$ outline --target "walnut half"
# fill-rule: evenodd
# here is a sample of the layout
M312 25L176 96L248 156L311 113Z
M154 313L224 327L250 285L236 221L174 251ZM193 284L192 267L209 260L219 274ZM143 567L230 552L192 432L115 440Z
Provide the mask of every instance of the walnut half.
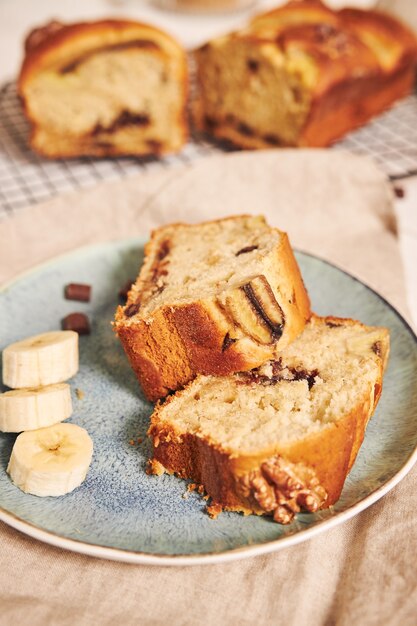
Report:
M238 493L246 499L253 499L265 512L272 513L274 521L283 524L287 524L291 522L296 514L302 510L310 512L314 512L323 506L327 498L327 494L325 490L320 484L313 470L301 464L294 464L277 455L265 461L259 468L241 476L237 479Z

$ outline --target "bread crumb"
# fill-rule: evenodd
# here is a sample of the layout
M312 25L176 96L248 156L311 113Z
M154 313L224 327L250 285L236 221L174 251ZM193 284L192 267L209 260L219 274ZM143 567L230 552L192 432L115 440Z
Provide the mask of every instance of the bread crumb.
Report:
M75 391L76 395L79 400L82 400L85 396L85 392L78 388L76 388Z
M208 505L206 507L206 511L210 518L213 519L217 519L218 515L222 512L222 506L216 503L212 503L214 504Z
M163 465L156 460L154 459L150 459L147 464L146 473L149 475L158 475L158 476L162 475L165 471L165 469Z

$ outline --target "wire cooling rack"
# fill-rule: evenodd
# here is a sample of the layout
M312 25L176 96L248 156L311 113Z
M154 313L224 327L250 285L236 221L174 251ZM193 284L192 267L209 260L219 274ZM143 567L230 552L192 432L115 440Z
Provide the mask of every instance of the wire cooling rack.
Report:
M165 168L177 163L189 163L197 158L227 149L194 138L180 154L163 158L124 158L98 159L88 158L48 161L38 156L28 148L27 140L29 128L21 107L14 83L7 83L0 91L0 219L10 216L23 207L34 204L68 191L84 189L95 185L99 182L126 178L144 170ZM350 134L342 141L335 144L334 148L346 149L355 153L369 155L377 161L391 179L406 177L417 173L417 92L398 103L391 109L363 128Z

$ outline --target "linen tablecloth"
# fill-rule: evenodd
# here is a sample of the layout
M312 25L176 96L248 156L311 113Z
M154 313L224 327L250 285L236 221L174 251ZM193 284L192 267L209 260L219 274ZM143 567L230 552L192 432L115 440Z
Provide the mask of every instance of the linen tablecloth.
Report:
M417 612L417 525L414 517L417 504L415 468L391 493L352 520L299 545L271 554L230 563L178 568L144 566L104 561L41 544L0 523L0 624L63 625L116 624L175 625L271 625L415 625ZM91 191L59 198L23 211L19 215L0 224L0 283L39 262L81 245L137 235L146 236L151 228L170 221L196 221L245 212L265 214L270 223L288 232L294 247L329 260L362 280L385 296L407 319L408 315L392 209L392 192L382 173L366 158L321 150L300 151L286 150L216 156L154 174L144 174L124 182L105 184Z

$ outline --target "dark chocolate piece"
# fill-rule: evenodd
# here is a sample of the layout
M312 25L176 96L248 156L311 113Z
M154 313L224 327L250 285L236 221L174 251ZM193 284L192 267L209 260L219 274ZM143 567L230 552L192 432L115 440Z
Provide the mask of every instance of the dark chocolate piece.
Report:
M124 315L127 317L131 317L137 314L140 308L140 303L138 302L134 303L132 303L128 306L126 308L124 312Z
M240 122L237 127L238 132L246 136L251 137L255 134L254 133L253 129L243 122Z
M256 297L253 289L249 282L241 287L243 290L247 298L252 305L255 310L259 315L265 322L269 328L270 328L273 340L277 340L282 336L284 324L282 323L277 324L272 321L268 316L264 310L262 305ZM281 307L277 304L281 312L283 320L284 319L284 315L281 308Z
M65 286L64 294L66 299L70 300L74 300L84 302L89 302L91 297L91 286L87 284L71 283Z
M372 346L372 350L379 358L381 355L381 343L380 341L376 341Z
M240 374L238 382L242 384L249 384L253 383L265 385L274 385L283 380L290 381L295 381L306 380L310 391L315 383L315 377L319 375L319 373L317 369L310 371L293 367L282 367L282 361L280 359L272 363L272 376L268 376L260 373L258 369L251 370ZM287 372L283 373L283 369L287 370Z
M235 255L236 256L238 256L242 254L248 253L259 248L258 247L257 245L250 245L252 246L247 246L239 250Z
M89 335L91 331L90 326L89 318L83 313L78 312L74 312L66 316L62 321L61 325L63 330L71 330L76 332L80 335Z
M169 253L170 251L170 244L169 240L163 240L160 246L158 251L157 256L158 261L162 261Z
M259 67L259 61L258 61L254 59L248 59L247 62L247 66L250 71L250 72L255 73L258 71Z
M342 324L332 322L328 320L324 323L330 328L337 328L341 326Z
M124 109L120 114L112 123L110 126L102 126L99 122L91 132L91 136L95 136L101 133L112 133L121 128L127 126L148 126L151 122L149 114L143 113L133 113Z
M236 338L231 338L229 332L227 332L224 338L221 350L223 352L227 350L230 346L234 344L237 340Z
M401 199L405 197L405 192L404 188L396 185L396 186L393 187L393 190L396 197Z
M289 368L289 370L294 377L292 380L298 381L301 380L307 380L308 386L310 391L314 384L315 380L314 380L317 375L318 377L318 371L319 370L315 369L310 372L306 370L298 370L295 368Z
M126 302L128 295L128 294L131 289L132 285L135 281L133 280L128 280L124 285L119 291L118 294L120 299L124 302Z
M206 115L204 119L205 126L207 130L211 131L215 129L218 125L218 121L216 120L212 117L208 115Z
M146 143L152 151L153 152L159 154L162 150L163 145L162 142L154 139L148 139L147 138Z
M264 141L270 144L275 146L279 146L283 144L282 143L280 139L277 135L271 134L267 134L262 137Z

